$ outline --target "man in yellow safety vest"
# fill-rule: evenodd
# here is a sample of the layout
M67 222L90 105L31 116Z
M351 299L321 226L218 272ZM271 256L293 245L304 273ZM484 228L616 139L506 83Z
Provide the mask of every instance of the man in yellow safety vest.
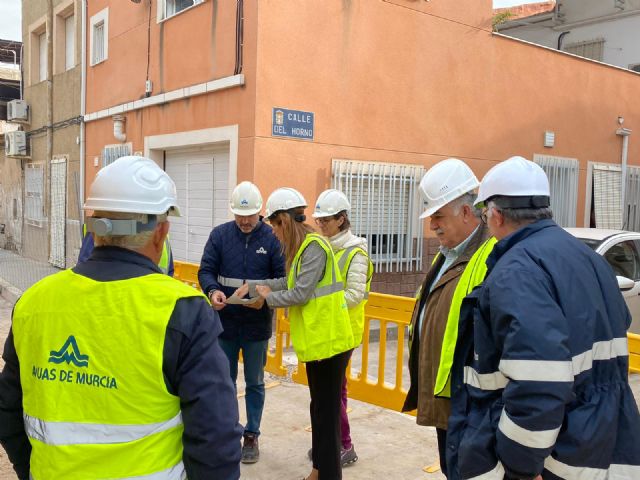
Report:
M119 159L98 173L84 207L94 212L87 220L88 231L93 232L97 248L89 260L39 281L25 292L15 305L11 330L4 348L5 367L0 377L0 440L19 478L39 480L70 478L95 479L239 479L241 428L238 421L238 407L227 360L217 341L222 330L219 318L202 293L162 273L158 265L169 228L168 216L180 216L174 182L150 159L131 155Z
M475 199L474 191L480 184L471 169L461 160L450 158L436 164L424 175L419 188L428 208L419 218L430 217L430 228L436 235L440 244L440 250L427 273L418 294L410 328L409 365L411 385L402 411L417 410L417 424L425 426L432 426L436 428L441 470L446 477L446 440L447 424L450 412L450 373L457 337L459 313L462 300L475 286L483 281L486 271L485 261L492 249L495 238L488 239L489 235L485 225L481 221L480 212L472 206Z

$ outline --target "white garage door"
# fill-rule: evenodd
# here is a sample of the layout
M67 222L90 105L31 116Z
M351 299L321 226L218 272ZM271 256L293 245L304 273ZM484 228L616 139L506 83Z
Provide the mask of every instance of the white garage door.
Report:
M229 189L228 181L229 159L228 151L213 150L209 148L174 151L166 151L165 169L176 184L180 209L183 217L170 217L171 225L170 238L174 259L187 262L200 263L203 250L212 228L229 220L230 214L228 209Z

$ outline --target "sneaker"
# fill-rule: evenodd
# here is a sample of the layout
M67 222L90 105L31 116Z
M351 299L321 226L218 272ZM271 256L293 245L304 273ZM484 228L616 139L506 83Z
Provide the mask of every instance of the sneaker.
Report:
M244 440L242 450L241 462L245 464L250 464L258 462L259 458L259 444L257 435L250 433L244 433Z
M351 465L357 461L358 457L352 444L352 446L348 449L341 449L341 463L342 467L345 467Z

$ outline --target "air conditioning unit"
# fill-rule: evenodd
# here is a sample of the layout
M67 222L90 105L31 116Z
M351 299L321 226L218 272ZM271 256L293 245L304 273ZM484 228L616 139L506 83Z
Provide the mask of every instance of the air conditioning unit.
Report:
M22 131L13 131L5 133L5 152L6 156L27 156L27 147L26 132Z
M26 101L17 99L19 100L11 100L7 105L7 119L9 122L24 123L29 123L29 107Z

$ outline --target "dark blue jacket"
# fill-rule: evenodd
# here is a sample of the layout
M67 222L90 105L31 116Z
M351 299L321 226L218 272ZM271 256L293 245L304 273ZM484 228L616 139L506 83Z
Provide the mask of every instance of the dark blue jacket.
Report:
M234 388L230 378L228 361L219 345L218 338L222 329L216 313L202 296L179 299L168 322L163 350L162 367L167 390L180 398L182 419L184 424L183 445L183 461L188 479L238 479L240 475L241 438L243 430L238 421L238 406ZM19 373L19 362L10 330L3 352L5 366L0 376L0 441L12 463L19 479L28 479L31 447L24 429L22 413L22 392ZM89 260L74 267L74 272L100 282L116 281L161 272L149 259L135 252L115 247L101 247L95 249Z
M233 220L218 226L213 229L205 246L198 274L199 283L207 296L211 291L220 290L229 298L238 286L223 286L219 281L219 276L238 281L280 278L286 275L284 259L281 253L281 247L271 228L260 220L252 232L248 234L243 233ZM252 341L267 340L271 335L271 312L266 303L261 310L257 310L239 305L228 305L218 312L221 319L224 331L220 338L231 340L243 339Z
M488 275L484 283L464 300L461 312L459 336L452 372L452 411L449 422L447 444L447 461L450 479L471 478L485 474L482 478L532 478L542 473L544 479L566 479L603 478L640 479L640 416L628 382L628 351L626 335L631 319L613 272L604 259L550 220L542 220L521 228L497 243L487 261Z

